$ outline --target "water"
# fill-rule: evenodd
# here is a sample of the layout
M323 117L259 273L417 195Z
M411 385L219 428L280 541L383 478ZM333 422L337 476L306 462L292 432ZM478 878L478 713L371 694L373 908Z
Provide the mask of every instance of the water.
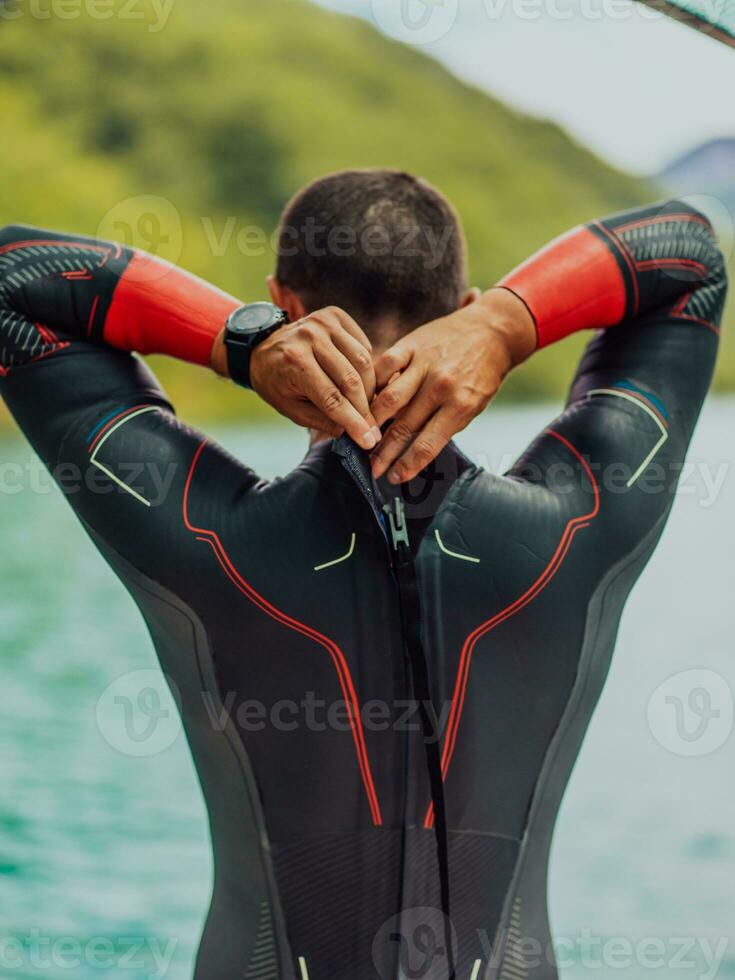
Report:
M3 542L0 570L0 666L3 697L0 718L0 977L118 977L187 980L208 898L211 868L203 806L187 750L180 737L158 756L135 758L112 749L97 727L96 706L102 690L125 671L156 665L149 639L129 599L93 549L58 494L39 482L24 443L0 443L0 531ZM695 467L679 497L666 536L628 606L609 683L593 723L562 812L552 860L551 909L565 980L735 977L735 791L735 741L727 705L735 686L731 547L735 539L735 480L728 464L735 452L735 400L714 400L705 412L690 457ZM497 469L550 419L551 409L492 410L465 432L461 445L486 465ZM268 476L283 471L300 458L303 434L288 429L219 433L226 445ZM660 691L648 718L648 701L666 679L690 668L711 672ZM675 728L675 700L696 688L691 710L684 699L683 727ZM718 494L710 491L704 477L723 481ZM689 741L700 723L707 729L699 740ZM706 749L706 756L680 754Z

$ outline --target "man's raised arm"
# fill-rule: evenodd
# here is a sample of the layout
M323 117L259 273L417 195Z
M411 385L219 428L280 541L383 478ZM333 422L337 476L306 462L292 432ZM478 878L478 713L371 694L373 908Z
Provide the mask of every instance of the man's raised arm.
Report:
M549 244L498 283L520 298L533 316L541 349L579 330L614 327L624 322L629 325L656 312L679 320L697 322L716 331L719 327L727 286L724 262L709 221L699 212L679 200L639 209L581 226Z
M22 226L8 226L0 231L0 377L52 356L65 356L95 346L145 354L163 354L228 375L223 331L229 314L241 304L234 297L157 257L113 243ZM340 432L346 429L355 440L371 449L379 436L367 402L375 387L368 340L355 322L339 309L316 312L306 323L289 325L258 354L258 394L299 424Z
M2 313L0 367L4 374L75 344L101 343L125 351L166 354L196 364L209 365L213 344L230 312L240 304L233 297L158 258L114 243L22 226L7 226L0 231L0 309Z
M538 347L546 346L582 329L618 328L622 331L644 330L652 319L695 325L705 332L718 333L727 287L725 268L711 225L703 215L681 201L635 210L578 228L548 244L465 310L416 330L393 347L375 367L379 386L399 371L402 376L387 386L372 407L379 423L396 418L373 458L378 476L390 467L396 481L408 480L438 453L444 444L482 410L497 391L505 375ZM656 356L652 353L650 368L656 370Z

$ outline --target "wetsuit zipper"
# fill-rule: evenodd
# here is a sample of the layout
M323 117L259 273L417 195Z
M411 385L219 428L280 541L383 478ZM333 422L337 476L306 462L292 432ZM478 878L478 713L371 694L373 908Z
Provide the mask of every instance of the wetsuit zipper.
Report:
M392 566L398 590L404 649L409 662L415 696L417 700L425 749L431 796L435 818L434 825L440 881L441 906L444 917L444 938L448 967L448 980L454 980L454 971L450 905L448 842L443 778L442 773L438 721L432 697L429 667L422 639L422 615L420 594L414 558L410 545L403 500L397 495L382 507L387 516Z
M414 557L411 549L404 504L399 491L387 501L372 477L369 464L347 436L333 442L333 450L341 459L344 468L350 475L366 500L382 531L398 596L403 644L412 680L413 691L417 701L424 743L432 804L435 817L433 831L435 835L442 910L444 918L444 941L447 954L447 980L455 980L454 957L450 912L450 895L448 841L438 722L431 694L430 674L422 637L422 608Z

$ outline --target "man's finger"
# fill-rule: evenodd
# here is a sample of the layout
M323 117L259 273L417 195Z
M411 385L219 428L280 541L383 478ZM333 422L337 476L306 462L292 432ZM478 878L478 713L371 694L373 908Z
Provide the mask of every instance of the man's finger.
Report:
M382 354L375 364L376 383L378 389L384 387L396 373L401 372L407 368L413 358L413 349L406 343L399 343Z
M344 395L338 386L325 372L313 357L306 364L300 376L299 385L302 394L308 398L316 408L338 426L345 430L356 443L368 451L372 450L380 439L380 432L372 421L368 422Z
M388 474L389 482L397 484L409 481L424 469L435 459L457 432L463 428L466 422L452 407L446 406L439 409L424 428L419 432L405 451L391 467Z
M356 340L370 353L372 352L372 346L368 337L356 321L345 311L335 307L333 313L340 327L341 327Z
M344 430L312 405L310 401L293 399L283 406L275 405L278 410L297 425L314 430L332 437L338 437Z
M332 332L331 337L335 346L350 362L361 377L366 395L369 401L373 398L376 386L375 372L371 352L361 342L345 330L337 329Z
M411 365L402 374L398 374L389 384L381 390L370 405L378 426L382 426L388 420L394 418L408 405L418 392L425 377L424 371L416 365Z
M346 356L328 339L316 344L313 349L313 354L317 362L324 372L339 389L345 397L368 423L368 428L377 427L375 420L371 411L369 401L361 375Z
M372 455L372 467L374 478L380 478L406 450L436 411L436 405L425 385L406 409L397 416L383 437L379 447Z

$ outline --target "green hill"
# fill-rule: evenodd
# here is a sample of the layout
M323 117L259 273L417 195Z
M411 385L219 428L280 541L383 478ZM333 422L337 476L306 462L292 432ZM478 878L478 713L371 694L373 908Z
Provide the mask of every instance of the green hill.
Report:
M165 255L244 298L259 298L273 259L271 248L245 229L258 225L270 236L282 204L305 180L344 166L392 165L421 173L451 195L464 219L470 244L473 280L484 287L551 236L581 220L652 197L651 188L610 168L552 124L517 113L460 81L427 57L389 41L365 23L325 12L301 0L176 0L163 27L160 20L161 2L114 0L114 17L106 4L68 5L74 16L39 19L28 13L0 22L0 92L5 140L0 162L0 222L20 221L114 236ZM165 362L159 370L182 415L199 420L261 415L263 407L205 373ZM541 397L559 394L569 376L574 342L541 356L517 378L507 397Z

